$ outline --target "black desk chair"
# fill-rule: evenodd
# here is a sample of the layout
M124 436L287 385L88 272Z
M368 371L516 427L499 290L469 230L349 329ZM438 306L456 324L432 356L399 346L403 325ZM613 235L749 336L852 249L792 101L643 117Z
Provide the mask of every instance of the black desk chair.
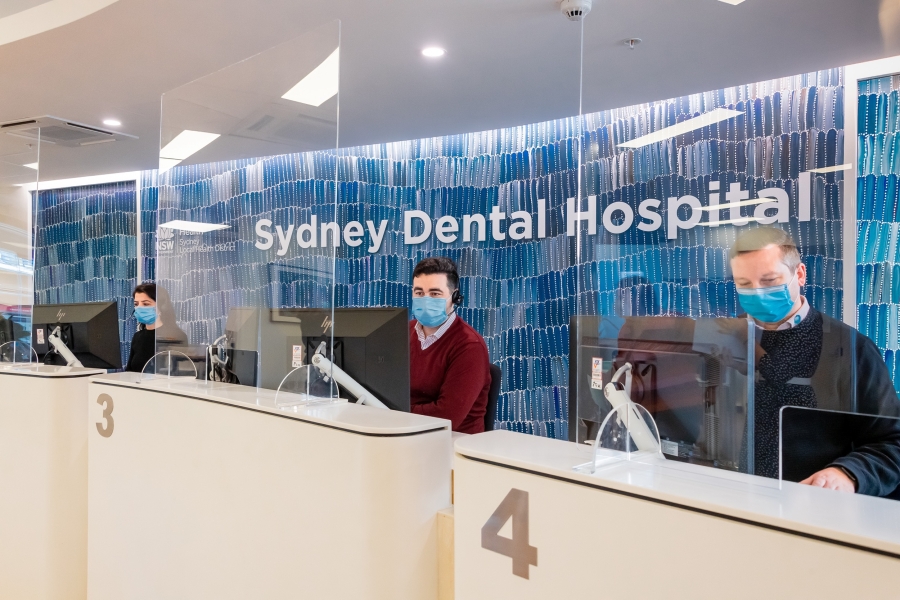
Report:
M485 416L485 422L484 431L493 431L497 412L497 406L502 380L502 371L500 367L494 364L490 364L491 383L488 392L488 399Z

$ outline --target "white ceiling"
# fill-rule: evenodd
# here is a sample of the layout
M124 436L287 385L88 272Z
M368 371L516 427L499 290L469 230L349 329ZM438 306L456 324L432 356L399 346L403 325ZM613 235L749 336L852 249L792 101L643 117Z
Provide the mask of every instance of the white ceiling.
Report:
M579 107L579 24L567 21L559 12L557 0L168 0L122 0L70 24L0 47L0 121L50 114L96 126L110 116L122 121L121 130L140 139L82 148L64 154L45 153L41 179L156 168L158 159L160 94L338 18L342 21L340 119L340 144L344 146L466 132L542 121L577 114ZM593 10L584 23L584 112L589 112L900 54L890 21L895 0L748 0L735 7L716 0L594 0ZM446 47L447 55L439 60L424 59L419 53L426 44ZM621 41L631 36L644 42L631 51ZM37 3L18 0L24 7Z

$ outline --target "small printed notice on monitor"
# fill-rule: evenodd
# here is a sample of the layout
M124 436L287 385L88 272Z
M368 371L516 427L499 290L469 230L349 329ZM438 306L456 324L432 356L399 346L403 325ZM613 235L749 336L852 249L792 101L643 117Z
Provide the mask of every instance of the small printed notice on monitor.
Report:
M292 368L303 366L303 345L292 345L292 360L291 364Z
M591 383L591 389L596 389L600 390L603 389L603 358L592 358Z
M37 343L39 344L43 344L45 343L44 332L43 328L39 328L36 330L37 336Z

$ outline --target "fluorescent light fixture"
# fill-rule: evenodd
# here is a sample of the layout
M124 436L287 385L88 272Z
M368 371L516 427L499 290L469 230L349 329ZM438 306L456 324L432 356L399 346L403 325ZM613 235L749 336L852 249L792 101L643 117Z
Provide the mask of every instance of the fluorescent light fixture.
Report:
M435 58L442 57L445 53L445 49L438 47L425 47L421 52L423 56L430 58Z
M158 226L162 228L172 229L197 233L202 233L230 228L230 225L194 222L179 220L173 220Z
M339 89L339 69L340 61L338 48L299 82L281 97L285 99L317 107L336 95Z
M121 182L134 181L139 188L141 172L137 171L135 172L125 172L91 176L55 180L51 180L21 184L17 184L29 191L57 189L109 183L116 183Z
M24 164L23 166L31 169L38 170L39 166L39 162L36 162L32 163Z
M104 125L112 127L117 127L121 126L121 122L119 120L113 119L106 119L102 121Z
M159 158L159 173L161 174L167 171L182 161L174 159Z
M851 164L843 164L841 165L812 169L809 170L809 172L816 173L826 173L842 171L848 170L852 169L853 165Z
M626 142L619 143L618 147L636 148L663 141L718 122L730 119L745 113L723 108L719 108L714 110L676 124Z
M738 5L744 2L746 0L719 0L722 2L732 5Z
M197 152L220 136L219 134L188 130L185 130L180 133L160 150L160 158L175 159L180 161L185 159Z
M733 203L726 203L713 206L702 207L696 210L713 212L745 206L755 205L772 202L778 202L775 198L762 198Z
M219 134L189 130L183 130L160 150L160 173L165 172L180 162L202 149L220 136Z

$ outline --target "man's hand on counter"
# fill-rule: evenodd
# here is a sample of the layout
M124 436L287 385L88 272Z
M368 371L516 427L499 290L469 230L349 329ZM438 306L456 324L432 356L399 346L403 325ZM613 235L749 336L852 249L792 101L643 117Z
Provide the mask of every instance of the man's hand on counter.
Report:
M854 481L840 469L835 467L829 467L815 473L799 483L833 490L854 493L856 488Z

